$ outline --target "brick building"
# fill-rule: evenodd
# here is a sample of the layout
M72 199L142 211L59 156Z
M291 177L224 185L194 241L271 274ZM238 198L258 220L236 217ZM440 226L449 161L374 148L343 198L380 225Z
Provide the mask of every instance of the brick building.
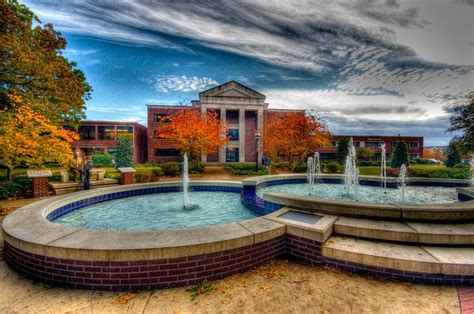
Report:
M258 154L255 133L263 128L265 121L273 116L293 112L304 114L304 110L288 110L268 109L268 103L265 102L266 96L235 81L231 81L199 93L199 100L193 100L190 106L180 106L148 105L148 161L157 161L180 160L180 152L174 148L173 141L157 138L156 131L159 123L183 108L199 110L203 113L211 111L216 112L219 118L226 123L231 140L217 153L202 156L202 162L209 163L250 162L260 161L262 156L262 148L259 144Z
M424 139L423 137L393 136L376 136L346 135L334 135L332 138L331 146L322 148L320 150L321 160L331 160L335 159L335 154L337 149L338 141L342 138L353 138L353 141L356 148L361 147L365 147L373 149L375 154L373 159L380 160L381 146L385 142L387 161L391 158L396 141L404 141L407 145L410 159L419 158L423 158L423 143Z
M132 138L133 156L133 161L136 163L142 163L146 162L147 139L147 128L139 123L129 122L97 121L80 121L80 125L77 131L78 131L80 138L79 140L72 143L71 146L74 150L78 150L83 155L91 155L95 153L114 153L116 145L117 145L119 136L126 136Z

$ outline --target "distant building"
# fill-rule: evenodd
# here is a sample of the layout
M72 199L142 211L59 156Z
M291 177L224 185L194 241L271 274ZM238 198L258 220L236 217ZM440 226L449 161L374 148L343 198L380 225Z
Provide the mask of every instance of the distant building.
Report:
M353 141L356 148L361 147L365 147L373 149L375 154L373 159L380 160L381 147L384 142L385 144L387 161L391 158L396 141L404 141L407 145L410 159L419 158L423 158L423 145L424 139L423 137L391 136L379 136L343 135L332 135L331 147L324 147L319 150L322 160L334 160L337 149L338 141L342 138L353 138Z
M253 162L262 160L262 146L256 152L256 144L255 133L263 128L266 120L276 115L281 115L291 112L297 112L304 115L304 110L288 110L268 109L268 103L265 102L266 96L235 81L231 81L199 93L199 100L193 100L191 106L148 105L148 161L161 162L159 161L180 160L180 151L175 148L173 141L159 138L156 134L160 121L166 121L170 116L183 109L192 109L199 110L203 113L210 112L216 112L218 116L228 126L228 134L231 138L229 142L216 153L202 156L202 162L209 163Z
M98 153L114 153L118 142L118 138L123 136L132 138L133 156L133 161L136 163L146 163L147 137L146 127L138 123L130 122L98 121L80 121L80 125L77 131L78 131L80 138L79 140L72 143L71 146L74 150L78 150L83 155L90 155Z

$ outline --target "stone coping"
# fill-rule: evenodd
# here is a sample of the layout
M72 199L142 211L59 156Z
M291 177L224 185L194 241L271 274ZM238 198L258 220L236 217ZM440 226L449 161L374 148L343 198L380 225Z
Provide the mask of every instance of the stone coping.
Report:
M474 220L474 201L460 202L445 204L383 204L363 202L357 202L325 199L307 196L302 196L286 193L264 193L263 200L313 212L318 212L335 215L361 217L382 218L388 219L418 221L439 221Z
M42 200L21 208L7 216L2 225L5 241L16 248L39 255L76 260L114 261L127 260L151 260L208 254L250 245L281 236L285 233L285 225L261 217L243 221L194 229L135 232L95 230L91 229L69 227L49 221L45 217L56 209L68 204L96 196L133 190L160 187L181 186L182 182L176 181L118 186L74 193ZM190 187L213 186L241 187L241 183L221 181L190 181Z
M242 186L257 186L260 184L277 180L300 179L306 179L306 173L300 173L298 174L291 174L269 175L253 177L242 180ZM409 177L408 180L408 186L411 183L425 183L429 185L434 183L445 184L453 184L463 186L468 186L472 183L470 179L461 179L439 178L410 177ZM358 178L363 181L376 182L381 182L380 176L362 175ZM326 179L335 179L344 180L344 174L321 174L321 178ZM387 183L397 183L397 177L387 177L386 180Z

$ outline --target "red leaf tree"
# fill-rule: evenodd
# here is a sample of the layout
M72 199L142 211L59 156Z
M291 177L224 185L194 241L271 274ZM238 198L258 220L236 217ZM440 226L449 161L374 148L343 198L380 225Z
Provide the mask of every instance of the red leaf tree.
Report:
M265 125L263 134L264 152L271 160L281 161L286 160L290 162L302 162L311 154L318 150L321 146L325 146L329 144L330 134L325 124L312 115L306 115L299 113L290 112L288 113L277 115L269 119Z
M158 127L157 134L160 138L173 140L176 148L187 154L191 160L196 161L203 154L208 154L217 152L220 147L226 144L229 139L225 135L227 131L226 125L220 121L216 113L212 113L202 114L197 110L182 109L175 114L166 121L161 121Z

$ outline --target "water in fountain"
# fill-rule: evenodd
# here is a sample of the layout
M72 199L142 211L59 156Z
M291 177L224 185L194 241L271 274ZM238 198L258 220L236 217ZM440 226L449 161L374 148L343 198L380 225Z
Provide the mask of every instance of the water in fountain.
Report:
M357 193L357 187L358 183L359 172L356 163L356 154L355 147L353 142L353 138L350 138L348 150L348 154L346 160L344 178L345 189L348 196L351 192L351 188L354 188L354 192Z
M381 179L381 185L383 189L384 194L388 193L387 192L386 181L386 148L385 144L382 144L381 149L381 175L380 173Z
M314 175L313 177L314 170L313 166L314 166L313 158L311 155L307 160L307 175L308 189L308 193L310 196L313 189L314 181Z
M183 208L188 210L201 208L198 204L193 204L190 202L189 191L189 172L188 159L187 154L184 154L183 159Z
M404 203L405 199L405 190L407 178L407 169L405 164L402 164L400 168L400 172L398 177L397 180L398 183L400 188L400 193L401 203Z
M319 152L315 152L314 155L313 159L314 165L314 169L315 181L316 183L320 183L321 179L321 171L320 156Z
M315 185L320 182L321 176L320 156L318 152L315 152L313 157L308 157L307 164L307 180L309 189L308 193L310 196L315 189Z

